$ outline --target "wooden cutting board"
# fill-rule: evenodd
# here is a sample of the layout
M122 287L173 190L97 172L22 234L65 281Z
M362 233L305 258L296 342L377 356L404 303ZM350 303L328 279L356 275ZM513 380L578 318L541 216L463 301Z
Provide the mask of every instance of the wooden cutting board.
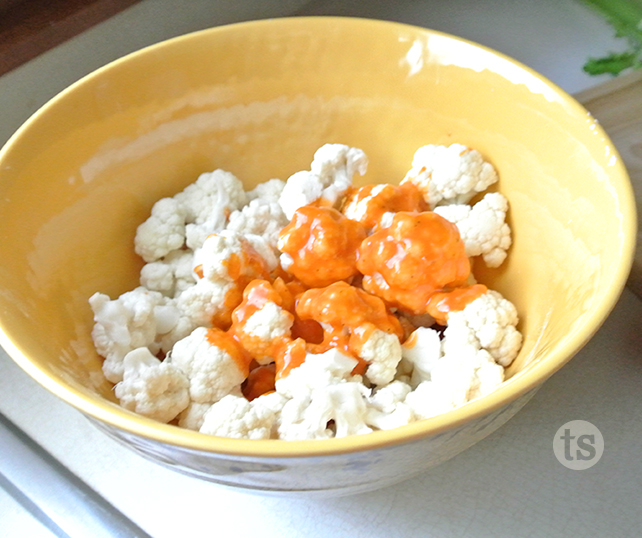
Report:
M619 76L597 86L573 95L577 100L585 106L600 123L608 134L620 154L627 169L634 189L639 220L642 221L642 69L626 75ZM642 232L639 226L637 234L637 248L631 273L627 285L642 298Z

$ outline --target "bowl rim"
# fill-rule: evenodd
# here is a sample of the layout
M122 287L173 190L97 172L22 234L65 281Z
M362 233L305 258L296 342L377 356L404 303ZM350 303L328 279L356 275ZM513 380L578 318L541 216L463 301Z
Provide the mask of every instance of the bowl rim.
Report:
M621 228L624 237L618 265L600 304L588 313L585 326L559 348L548 353L547 358L512 376L491 393L443 414L394 429L336 439L298 441L233 439L212 436L147 419L98 396L90 394L63 379L57 380L35 364L9 337L0 318L0 345L25 372L46 389L83 413L109 426L133 435L187 450L240 457L257 457L273 459L337 455L389 447L412 442L451 430L496 411L535 389L571 359L594 335L615 306L623 290L633 261L637 223L636 209L632 186L620 155L601 126L595 121L594 133L611 146L611 154L617 158L608 179L615 179L623 218ZM76 88L131 60L189 40L199 39L205 35L243 31L262 26L355 25L384 28L388 31L438 36L480 49L521 69L552 91L569 109L582 116L592 117L586 109L565 91L529 67L502 53L473 41L440 31L403 23L355 17L329 16L293 16L233 23L191 32L152 44L123 56L85 75L49 100L25 121L0 150L0 162L38 118Z

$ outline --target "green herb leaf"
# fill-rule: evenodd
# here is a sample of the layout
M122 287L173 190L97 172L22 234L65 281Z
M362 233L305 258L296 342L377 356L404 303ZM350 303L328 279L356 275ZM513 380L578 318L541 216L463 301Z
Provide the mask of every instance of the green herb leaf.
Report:
M633 45L639 47L642 43L642 0L580 0L584 3L601 13L614 28L618 37L626 37L631 40Z
M614 53L602 58L590 58L583 67L584 71L592 75L597 75L607 73L614 75L617 75L624 70L631 67L634 67L636 63L636 53L626 52L624 53Z

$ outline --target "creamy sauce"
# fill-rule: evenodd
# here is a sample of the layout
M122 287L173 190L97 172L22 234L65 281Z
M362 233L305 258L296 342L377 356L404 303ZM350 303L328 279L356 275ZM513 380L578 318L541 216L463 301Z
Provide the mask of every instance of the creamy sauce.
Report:
M276 367L274 363L266 365L257 365L251 369L247 378L242 387L242 394L250 401L264 394L266 394L275 390L275 383Z
M227 354L231 356L239 368L239 370L247 376L249 373L249 366L252 360L252 357L234 337L233 335L229 333L216 328L212 328L207 331L207 339L210 344L224 350Z
M419 212L426 211L428 207L421 192L414 183L408 182L401 185L369 185L353 190L349 193L344 206L359 204L360 210L357 220L367 228L377 228L384 214L390 212ZM372 190L376 191L374 195Z
M232 313L232 325L230 331L249 353L259 361L271 357L280 352L280 348L284 345L284 340L290 340L285 338L275 338L270 341L266 341L245 331L245 324L251 316L263 308L269 301L281 307L283 302L280 294L275 291L270 282L263 280L253 280L248 284L243 293L243 299L240 305ZM286 311L286 315L293 319L293 315Z
M409 212L401 212L396 214L390 227L377 231L362 242L358 252L357 268L364 274L363 285L364 289L382 298L390 305L416 315L425 313L427 304L432 294L445 288L455 288L464 284L470 273L470 263L456 226L440 216L432 212L413 213ZM384 278L377 278L377 274Z
M296 211L291 222L281 230L279 238L279 249L291 256L293 261L288 271L304 284L310 287L324 287L338 281L351 279L357 273L356 260L358 246L366 236L366 231L360 223L348 219L335 209L328 207L303 206Z
M436 292L430 298L427 305L427 311L435 320L439 325L447 325L448 315L450 312L463 310L466 306L482 295L487 292L487 287L481 284L473 284L475 285L458 288L452 290Z

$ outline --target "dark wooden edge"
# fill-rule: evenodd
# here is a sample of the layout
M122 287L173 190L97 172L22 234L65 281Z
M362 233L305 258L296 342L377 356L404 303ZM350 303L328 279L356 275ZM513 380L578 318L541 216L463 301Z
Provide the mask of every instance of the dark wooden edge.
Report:
M109 18L141 0L15 0L9 1L5 0L0 6L0 75L4 74L95 25Z

